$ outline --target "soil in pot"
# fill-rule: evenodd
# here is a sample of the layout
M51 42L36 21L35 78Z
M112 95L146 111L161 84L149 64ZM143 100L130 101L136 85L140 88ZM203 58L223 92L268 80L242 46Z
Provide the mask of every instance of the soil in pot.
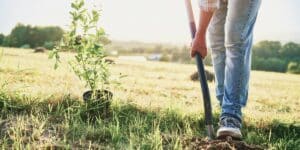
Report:
M92 91L88 91L83 94L83 99L86 105L86 110L83 112L82 117L87 117L89 119L94 120L98 117L99 119L99 117L103 119L109 118L111 115L111 107L110 107L113 95L113 93L107 90L97 90L96 93L95 98L92 98Z

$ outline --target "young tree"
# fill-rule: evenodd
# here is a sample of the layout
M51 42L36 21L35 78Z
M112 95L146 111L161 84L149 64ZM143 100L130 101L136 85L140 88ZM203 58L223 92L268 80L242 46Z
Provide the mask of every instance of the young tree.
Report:
M108 65L105 61L105 53L104 44L103 38L107 36L103 28L99 27L98 23L100 15L99 11L95 10L89 11L85 6L84 0L73 0L71 5L72 9L70 13L72 17L72 20L69 31L67 31L62 40L60 44L57 48L53 50L50 56L52 58L56 58L55 68L57 68L59 61L59 56L57 52L67 50L74 50L76 53L74 60L70 61L69 63L77 76L85 81L87 87L91 89L93 93L92 97L94 98L97 90L107 89L109 84L109 77L110 75Z

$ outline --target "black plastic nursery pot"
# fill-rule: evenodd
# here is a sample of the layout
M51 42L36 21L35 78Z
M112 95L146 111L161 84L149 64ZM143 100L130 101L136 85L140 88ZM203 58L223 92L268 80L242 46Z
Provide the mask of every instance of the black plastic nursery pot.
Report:
M96 90L96 94L95 98L96 102L98 100L107 101L105 100L110 101L112 99L113 95L113 93L107 90ZM90 91L86 91L83 95L83 100L86 102L90 101L91 99L92 101L92 92L94 91L88 90Z
M83 95L83 99L86 104L87 108L84 116L86 116L91 119L98 117L104 119L109 117L111 113L111 107L110 107L113 96L113 93L107 90L96 90L95 96L96 97L92 98L92 92L94 91L86 91Z

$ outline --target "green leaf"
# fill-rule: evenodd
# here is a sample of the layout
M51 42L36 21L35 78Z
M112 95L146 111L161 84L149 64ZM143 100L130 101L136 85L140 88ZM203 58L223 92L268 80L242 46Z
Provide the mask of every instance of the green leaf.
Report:
M74 3L72 3L71 6L73 9L78 9L78 6Z
M103 28L99 28L98 30L97 28L97 34L98 36L102 36L105 35L105 32Z
M54 66L55 71L58 67L58 63L56 62Z
M84 5L84 0L80 0L80 4L79 2L78 7L79 9L83 7Z

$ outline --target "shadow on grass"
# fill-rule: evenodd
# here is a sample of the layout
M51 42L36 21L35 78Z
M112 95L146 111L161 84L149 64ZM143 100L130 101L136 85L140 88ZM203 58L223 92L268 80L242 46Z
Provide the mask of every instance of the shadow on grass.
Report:
M24 101L24 97L17 96L13 97L8 96L4 93L0 93L0 98L1 120L8 119L12 116L22 116L27 117L31 115L43 116L41 120L46 119L47 125L45 128L49 127L53 128L59 126L61 133L56 134L62 136L57 140L64 140L66 145L74 145L75 142L79 148L78 142L87 143L82 141L89 141L99 146L122 148L126 147L146 149L154 149L160 146L169 149L173 149L178 142L183 137L205 137L206 133L205 128L203 114L197 114L186 116L175 110L168 109L157 111L153 111L142 109L137 106L126 104L116 103L112 105L112 111L111 116L105 119L98 118L91 120L86 116L79 115L84 111L84 104L76 99L71 99L69 95L56 102L46 101L37 103L32 100ZM277 149L300 149L300 124L286 124L277 120L264 127L258 127L254 125L245 124L243 130L244 140L251 144L256 144ZM219 114L214 114L214 126L217 127L218 118ZM163 141L161 137L166 135L172 138L168 141Z
M266 125L263 127L258 127L254 125L245 124L244 126L243 133L245 141L251 143L263 145L263 146L276 149L300 149L300 124L296 123L285 123L278 120L275 120L270 123Z

